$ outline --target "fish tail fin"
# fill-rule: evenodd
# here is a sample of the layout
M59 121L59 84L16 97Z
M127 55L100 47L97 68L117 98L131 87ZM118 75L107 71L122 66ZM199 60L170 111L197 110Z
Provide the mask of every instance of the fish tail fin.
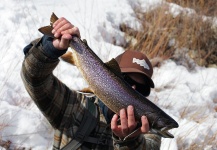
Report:
M44 26L46 27L42 27L38 29L42 34L49 36L54 38L54 34L52 33L53 27L51 26Z
M58 20L58 18L53 12L50 18L50 25L48 26L42 27L38 29L42 34L47 35L54 38L54 36L52 32L53 28L53 23Z
M55 14L56 13L52 13L51 17L50 18L50 25L53 26L53 23L59 19Z

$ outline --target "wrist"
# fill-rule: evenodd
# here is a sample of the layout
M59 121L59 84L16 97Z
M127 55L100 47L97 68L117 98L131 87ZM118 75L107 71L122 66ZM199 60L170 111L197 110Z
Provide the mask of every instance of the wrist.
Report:
M119 137L113 133L112 134L113 138L116 142L120 143L119 142L123 143L124 142L132 141L138 138L140 135L134 136L135 137L123 138Z
M44 52L49 58L56 59L66 53L67 49L63 50L60 50L54 47L53 42L53 38L49 37L45 35L42 37L42 48Z
M120 138L113 134L112 135L114 143L114 146L120 149L120 148L123 149L138 149L139 147L139 150L144 138L143 137L141 133L139 136L129 139L125 140L120 139Z

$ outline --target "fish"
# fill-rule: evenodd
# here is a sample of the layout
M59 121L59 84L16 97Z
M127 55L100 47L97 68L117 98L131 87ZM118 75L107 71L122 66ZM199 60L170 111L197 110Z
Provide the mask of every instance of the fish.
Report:
M139 121L144 114L147 118L149 123L150 132L158 135L165 138L174 138L174 136L168 131L174 128L178 128L179 126L177 122L160 108L151 101L141 94L132 88L124 79L121 74L120 69L115 59L105 63L101 60L87 44L86 40L81 40L78 36L73 36L68 46L72 48L72 52L66 54L66 56L63 55L63 60L64 60L76 66L83 77L89 86L88 91L93 93L96 96L110 109L114 112L119 115L119 109L126 108L130 105L134 106L134 111L135 119ZM52 25L58 18L53 12L50 19L50 25L39 28L38 30L42 33L49 36L54 37L54 36L51 32L53 28Z

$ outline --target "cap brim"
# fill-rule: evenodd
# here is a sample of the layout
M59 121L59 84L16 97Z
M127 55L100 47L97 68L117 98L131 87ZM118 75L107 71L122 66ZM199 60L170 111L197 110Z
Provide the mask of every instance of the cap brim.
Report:
M154 88L154 82L153 81L148 75L141 71L137 69L133 68L120 68L122 73L140 73L146 76L148 80L148 84L149 84L151 88Z

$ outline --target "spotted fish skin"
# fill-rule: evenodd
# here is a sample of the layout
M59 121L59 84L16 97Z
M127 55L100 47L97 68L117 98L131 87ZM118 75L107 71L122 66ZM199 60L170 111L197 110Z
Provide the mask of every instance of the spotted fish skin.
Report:
M134 111L136 119L140 120L141 116L145 115L148 119L151 131L163 137L168 138L173 138L174 136L167 131L171 129L179 126L177 122L157 106L141 94L135 90L128 84L124 80L121 76L118 75L107 66L93 51L86 43L76 36L72 36L72 38L69 45L72 49L73 53L72 54L73 62L74 60L76 66L84 78L95 95L110 109L115 113L119 114L120 109L125 108L130 105L134 106ZM50 35L46 32L43 32L43 27L38 30L45 34Z

